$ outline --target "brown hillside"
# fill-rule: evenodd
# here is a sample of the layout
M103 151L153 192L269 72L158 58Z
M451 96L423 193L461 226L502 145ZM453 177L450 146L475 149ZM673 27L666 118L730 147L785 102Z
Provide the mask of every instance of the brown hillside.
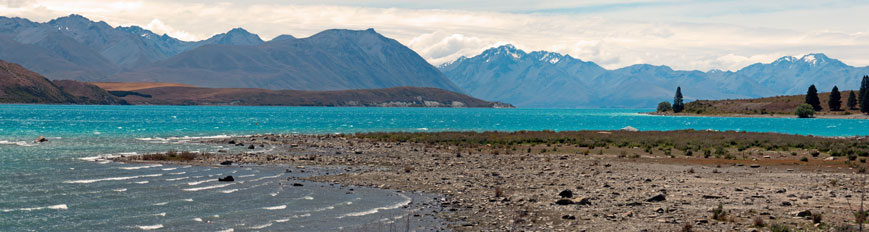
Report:
M91 82L89 83L104 89L108 91L134 91L144 89L163 87L195 87L191 85L173 83L149 82Z
M805 95L793 95L791 96L781 96L751 99L706 100L699 100L685 104L685 113L704 114L710 115L713 114L793 114L798 105L805 103ZM826 115L859 114L859 110L851 110L832 112L827 105L830 92L818 93L823 109L815 114ZM850 91L841 91L842 99L842 108L847 108L848 95Z
M187 87L158 87L124 92L112 92L132 104L177 105L250 105L273 106L368 106L391 107L512 107L511 105L485 101L461 94L436 88L416 87L400 87L381 89L347 90L333 91L310 91L284 90L278 91L262 89L238 88L209 88Z
M0 103L73 103L73 100L50 81L44 77L17 64L0 61Z

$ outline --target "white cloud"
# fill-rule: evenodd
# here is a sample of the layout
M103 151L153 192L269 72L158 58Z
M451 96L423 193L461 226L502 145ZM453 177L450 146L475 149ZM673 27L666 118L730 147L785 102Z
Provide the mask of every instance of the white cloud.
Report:
M371 28L408 46L435 65L451 61L461 56L472 56L489 47L508 41L527 51L546 50L560 52L613 69L639 63L669 65L676 69L714 69L735 70L755 62L769 62L780 56L822 52L852 65L869 65L869 33L863 24L869 20L869 4L845 0L833 0L822 3L806 0L797 0L788 2L755 0L711 1L664 0L576 1L558 0L529 2L520 0L488 1L472 1L447 0L435 4L418 1L401 1L369 0L352 2L301 0L291 4L265 0L214 3L197 0L168 1L28 0L0 0L0 15L19 16L41 21L74 13L81 14L94 20L103 20L112 25L140 25L151 30L187 40L204 39L235 27L242 27L267 39L283 34L305 37L329 28L365 29Z
M189 33L184 31L178 30L167 25L158 19L153 19L152 21L143 27L143 28L151 31L157 34L168 34L178 39L190 41L199 39L197 37Z

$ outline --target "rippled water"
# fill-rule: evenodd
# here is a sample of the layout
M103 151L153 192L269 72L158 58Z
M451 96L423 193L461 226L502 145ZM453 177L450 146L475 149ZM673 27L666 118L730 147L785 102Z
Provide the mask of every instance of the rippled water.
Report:
M631 126L642 130L707 129L789 133L828 136L869 135L869 120L745 118L667 117L636 114L647 110L503 109L328 108L294 107L111 106L0 105L0 177L0 231L34 230L43 231L97 230L276 230L317 231L323 230L358 229L371 223L397 221L411 196L386 190L341 188L318 183L305 183L305 187L288 187L286 178L299 172L287 173L280 167L210 167L108 163L94 158L99 156L164 151L171 149L209 151L228 149L215 145L190 144L184 142L199 137L220 137L264 133L339 133L372 131L517 130L608 130ZM233 174L237 181L229 183L216 182L216 177ZM48 137L49 143L37 144L30 142L38 136Z

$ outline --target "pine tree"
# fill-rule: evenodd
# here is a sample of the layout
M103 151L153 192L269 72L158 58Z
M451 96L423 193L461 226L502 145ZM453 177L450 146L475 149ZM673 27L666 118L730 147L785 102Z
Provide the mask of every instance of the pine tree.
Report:
M820 104L821 104L817 94L817 90L815 86L816 85L811 85L808 90L805 100L805 103L811 105L812 107L815 111L820 111L822 108Z
M672 106L674 113L679 113L683 111L684 109L683 96L681 92L681 87L677 87L676 93L674 98L674 102Z
M864 76L862 80L859 92L859 96L858 101L860 108L861 112L869 114L869 76Z
M848 109L853 110L855 110L857 105L857 98L854 92L855 91L849 91L849 97L847 103L847 105Z
M834 86L834 87L831 92L828 102L828 106L831 111L841 111L841 95L839 91L837 86Z

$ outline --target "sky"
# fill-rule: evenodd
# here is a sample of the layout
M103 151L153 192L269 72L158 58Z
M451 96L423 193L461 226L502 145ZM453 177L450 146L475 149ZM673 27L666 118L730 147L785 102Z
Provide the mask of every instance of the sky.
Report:
M777 1L755 0L623 0L549 1L487 0L478 1L444 0L435 1L335 0L304 0L288 1L268 0L226 1L180 0L118 1L87 0L0 0L0 16L22 17L41 22L75 13L97 21L104 21L113 26L138 25L160 34L166 33L181 40L201 40L239 26L268 40L282 34L303 38L327 29L374 29L385 36L393 38L414 50L431 63L437 65L452 61L462 56L474 56L491 47L510 43L527 52L541 50L562 53L612 69L638 64L666 65L681 70L736 70L756 62L768 63L785 55L798 56L810 53L823 53L853 66L869 66L869 0L799 0Z

